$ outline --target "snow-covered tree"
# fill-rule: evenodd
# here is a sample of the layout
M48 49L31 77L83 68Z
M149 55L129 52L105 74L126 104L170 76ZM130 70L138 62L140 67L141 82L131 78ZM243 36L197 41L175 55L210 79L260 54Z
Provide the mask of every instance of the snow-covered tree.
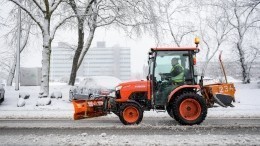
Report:
M69 0L69 4L73 10L74 14L76 17L78 28L77 26L78 32L78 44L74 54L71 72L69 84L74 85L77 72L86 54L89 49L95 34L96 29L100 27L110 26L114 26L122 28L127 31L128 28L135 28L139 29L141 25L147 24L148 20L142 19L144 15L148 12L143 6L148 3L137 0L132 1L128 1L122 0L123 1L105 0L89 0L84 2L80 1L73 0ZM85 41L85 32L89 33Z
M250 47L254 41L249 40L253 40L257 41L255 36L258 36L254 34L257 30L258 32L260 19L258 9L260 5L260 1L254 0L250 2L245 1L241 0L231 0L225 1L223 0L223 4L219 6L224 9L227 17L231 26L234 28L234 45L236 49L236 51L239 57L240 67L241 65L242 79L243 83L250 83L250 64L254 59L250 58L250 56L255 56L251 53L255 54L254 48ZM249 37L252 39L247 39Z
M18 13L17 6L14 6L9 13L9 16L6 21L5 28L9 31L2 37L5 38L5 41L9 48L8 51L10 54L10 63L8 60L7 62L12 64L10 67L8 75L7 84L8 85L10 86L12 83L14 77L16 66L16 54L14 50L16 50L17 46L18 28L19 24L18 26L17 13ZM31 28L33 25L33 23L30 17L24 12L22 12L21 15L21 44L20 53L22 53L26 46L31 32ZM24 1L25 4L28 1Z
M179 0L166 0L164 1L159 1L158 4L160 15L159 20L161 24L163 32L166 32L171 37L172 41L175 45L179 47L182 45L184 38L193 33L196 32L193 21L192 13L190 13L192 6L192 1L188 0L183 0L185 1Z
M66 10L61 13L55 13L63 1L64 0L30 0L26 5L18 0L8 0L10 1L21 7L22 10L28 14L31 18L39 27L41 31L42 35L43 42L42 59L42 71L41 84L41 88L39 97L47 97L49 94L49 80L50 64L51 48L51 44L57 30L66 20L72 17L72 16L67 17L66 14Z
M89 49L90 46L94 37L95 32L96 28L107 25L112 24L116 17L116 15L115 17L117 11L113 2L112 4L111 1L97 0L90 0L85 2L87 3L81 3L83 2L73 0L69 0L69 4L73 10L75 15L77 19L78 31L78 43L77 48L74 55L73 60L71 72L69 83L70 85L74 85L77 72L83 60L85 55ZM87 40L84 40L85 36L85 28L87 28L88 35Z
M202 41L202 45L205 47L202 49L206 50L205 60L206 62L202 70L202 75L204 75L207 70L207 68L208 64L211 60L216 54L223 46L228 45L228 39L233 28L229 25L229 22L222 8L218 7L217 4L211 1L210 2L206 1L203 1L197 5L198 11L198 17L199 22L200 22L198 26L199 28L198 37L199 35Z

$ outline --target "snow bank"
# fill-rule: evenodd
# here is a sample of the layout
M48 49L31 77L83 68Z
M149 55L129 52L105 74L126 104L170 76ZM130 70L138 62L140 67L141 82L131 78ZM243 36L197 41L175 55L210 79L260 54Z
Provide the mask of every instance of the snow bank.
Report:
M44 106L52 104L51 103L51 98L39 98L37 101L36 106Z
M23 98L18 98L17 107L21 107L25 106L25 99Z
M62 98L62 92L60 91L54 91L53 93L52 91L51 98L58 98L56 99Z
M19 94L19 98L28 99L30 96L30 94L26 92L20 92Z

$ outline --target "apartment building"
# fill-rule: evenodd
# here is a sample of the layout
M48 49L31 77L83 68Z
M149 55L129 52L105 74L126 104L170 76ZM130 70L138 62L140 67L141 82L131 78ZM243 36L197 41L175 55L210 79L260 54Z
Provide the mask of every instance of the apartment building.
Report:
M117 46L109 47L106 46L105 42L97 42L96 46L89 49L78 71L77 76L113 76L118 78L122 80L129 80L131 75L130 48ZM73 57L75 51L64 43L59 43L58 46L52 49L50 77L51 80L58 80L62 78L68 78L70 75Z

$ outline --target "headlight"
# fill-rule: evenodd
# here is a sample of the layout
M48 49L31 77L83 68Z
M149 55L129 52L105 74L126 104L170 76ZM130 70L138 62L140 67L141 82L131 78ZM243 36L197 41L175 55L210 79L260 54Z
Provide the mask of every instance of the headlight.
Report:
M123 86L118 86L114 89L117 91L121 89L122 87Z

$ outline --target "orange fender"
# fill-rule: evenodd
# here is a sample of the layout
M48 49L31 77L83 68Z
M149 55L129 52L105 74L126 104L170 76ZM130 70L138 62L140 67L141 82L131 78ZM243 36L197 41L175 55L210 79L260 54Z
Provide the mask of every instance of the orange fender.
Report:
M182 89L187 88L196 89L200 89L200 86L198 85L183 85L181 86L180 86L176 88L172 91L168 97L168 101L169 103L174 94Z

